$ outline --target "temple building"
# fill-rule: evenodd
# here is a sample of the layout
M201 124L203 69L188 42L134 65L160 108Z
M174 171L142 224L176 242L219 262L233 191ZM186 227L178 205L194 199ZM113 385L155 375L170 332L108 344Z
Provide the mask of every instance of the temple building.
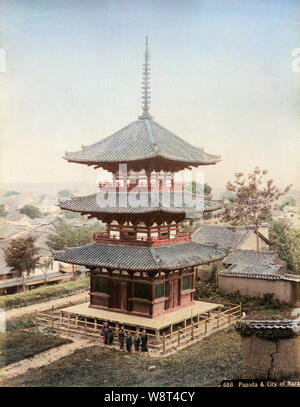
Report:
M94 232L94 242L85 245L54 252L54 259L67 263L86 266L90 271L90 308L140 316L154 318L194 304L195 282L195 271L198 265L210 263L223 258L227 252L216 245L191 240L191 234L181 232L181 223L187 219L200 219L204 212L220 209L220 202L211 200L184 190L184 184L178 181L175 174L181 171L208 165L214 165L220 161L220 156L208 154L202 149L193 146L175 135L154 121L150 113L150 74L148 45L147 40L143 73L143 110L138 119L110 136L99 141L76 152L66 152L64 158L71 163L77 163L104 169L111 173L112 181L99 183L100 190L97 194L58 201L60 208L97 218L106 224L106 232ZM197 202L194 206L190 202Z

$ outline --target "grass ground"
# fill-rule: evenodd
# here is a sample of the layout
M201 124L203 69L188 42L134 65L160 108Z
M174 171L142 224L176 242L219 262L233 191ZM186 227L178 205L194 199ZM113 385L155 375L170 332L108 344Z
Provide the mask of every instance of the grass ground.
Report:
M29 357L41 352L60 345L71 342L67 339L61 338L57 336L52 336L44 334L40 332L30 331L18 328L19 329L13 329L0 333L0 367L2 367Z
M231 378L239 374L241 366L239 335L232 328L226 331L221 332L166 358L154 359L138 355L122 353L98 346L80 350L49 365L29 371L5 384L9 386L212 386L219 385L224 378ZM154 370L149 370L149 366L155 366Z
M87 290L89 287L89 277L87 276L85 277L76 279L76 280L49 286L45 286L37 288L36 289L11 295L0 297L0 308L7 310L13 308L21 307L53 299L64 297L83 291Z
M219 386L223 379L231 379L239 377L241 366L240 346L241 346L240 336L232 327L206 338L202 341L165 358L149 358L139 355L122 353L98 346L79 350L68 356L37 369L32 369L21 375L2 384L8 386L111 386L115 387L120 386L197 386L201 387L214 386ZM253 309L251 313L247 314L247 319L283 318L291 311L287 309L267 308L257 305L257 309ZM14 331L16 324L30 326L30 318L26 321L14 322L10 329ZM155 369L148 370L150 366L155 366Z
M223 379L232 379L238 377L241 369L240 336L235 332L234 327L213 335L202 341L165 358L156 359L144 357L140 355L122 353L98 346L77 350L72 354L45 366L27 371L25 375L20 375L2 384L8 386L133 386L218 386ZM241 297L237 292L230 297L221 295L215 288L214 284L200 283L197 288L202 300L209 299L213 301L229 301L242 302L247 319L278 319L290 317L291 309L287 306L281 305L268 296L262 300L253 298ZM41 341L37 333L32 330L24 344L20 341L15 341L18 345L14 345L14 331L21 340L21 332L25 327L30 328L34 322L31 316L8 323L7 329L11 331L11 340L1 345L8 348L6 352L12 352L15 347L17 353L25 355L31 351L36 354L43 346L47 346L47 335ZM54 336L49 336L50 347L57 346L59 342L55 343ZM155 368L149 370L149 366L155 366ZM207 295L203 295L206 291Z

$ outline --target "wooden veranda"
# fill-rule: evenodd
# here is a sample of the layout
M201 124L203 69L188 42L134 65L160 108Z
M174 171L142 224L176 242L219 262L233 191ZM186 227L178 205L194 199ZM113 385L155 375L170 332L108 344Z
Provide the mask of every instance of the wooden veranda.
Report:
M173 318L160 327L150 323L156 319L142 318L148 320L148 326L141 324L134 324L130 321L119 321L117 317L122 315L116 312L114 321L98 316L92 316L92 308L89 315L76 312L78 307L82 309L83 304L76 306L63 309L50 309L46 311L35 313L35 325L39 327L62 331L69 334L79 334L86 338L91 337L100 340L101 331L104 321L108 321L114 332L115 342L117 343L117 333L120 325L124 325L126 331L130 331L134 334L145 329L149 337L148 345L151 356L167 355L201 340L210 335L218 331L226 328L232 325L241 318L242 314L241 305L229 303L217 304L212 303L206 312L195 314L191 314L183 319L176 320Z

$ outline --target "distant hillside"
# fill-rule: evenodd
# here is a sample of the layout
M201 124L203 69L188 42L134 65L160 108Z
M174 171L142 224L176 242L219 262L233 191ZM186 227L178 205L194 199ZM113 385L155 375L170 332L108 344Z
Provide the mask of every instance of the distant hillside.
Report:
M76 195L82 195L89 194L97 192L97 187L96 183L77 183L72 183L0 183L0 197L8 191L14 191L24 193L33 193L44 194L48 196L57 196L57 192L65 189L69 189ZM295 199L297 206L300 206L300 190L291 190L284 196L279 201L283 201L286 197L291 196ZM213 188L212 192L215 199L221 199L221 195L226 191L226 188Z

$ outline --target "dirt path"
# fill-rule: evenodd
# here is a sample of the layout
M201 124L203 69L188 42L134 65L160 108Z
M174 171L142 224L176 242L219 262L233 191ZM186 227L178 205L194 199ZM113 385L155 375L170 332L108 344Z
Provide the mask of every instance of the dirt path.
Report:
M6 321L11 320L18 317L29 314L34 313L35 310L42 311L49 309L53 306L56 308L59 307L70 306L70 300L73 306L77 303L89 301L88 291L85 291L78 294L75 294L70 296L52 300L47 301L23 307L13 309L6 311Z
M84 348L95 345L95 340L80 339L72 337L73 342L68 344L62 345L40 353L29 358L24 359L15 363L9 365L1 369L1 375L3 380L8 380L17 376L25 373L32 368L36 369L45 365L47 365L64 357L71 354L76 350Z

